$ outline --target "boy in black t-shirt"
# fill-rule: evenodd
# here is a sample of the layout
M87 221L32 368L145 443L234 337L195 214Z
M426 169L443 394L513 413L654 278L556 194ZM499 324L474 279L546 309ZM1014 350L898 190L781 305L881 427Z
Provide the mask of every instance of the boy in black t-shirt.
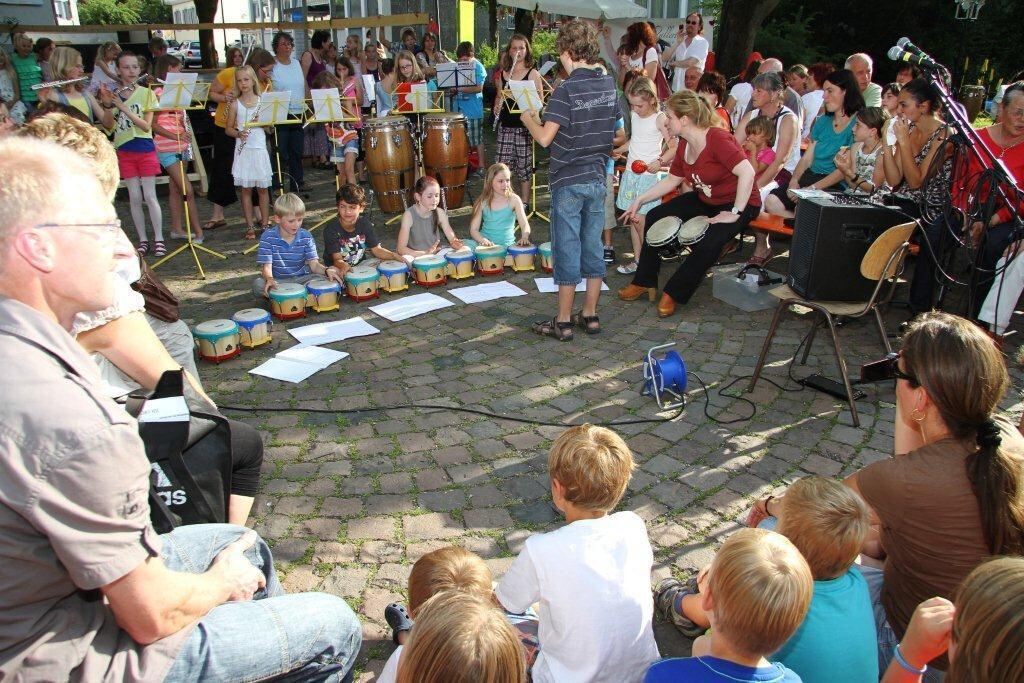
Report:
M359 185L346 184L341 186L336 195L339 224L327 226L324 232L324 260L333 264L342 276L352 267L357 265L365 258L368 251L381 260L402 260L401 256L383 247L376 235L369 219L361 215L366 205L365 191Z

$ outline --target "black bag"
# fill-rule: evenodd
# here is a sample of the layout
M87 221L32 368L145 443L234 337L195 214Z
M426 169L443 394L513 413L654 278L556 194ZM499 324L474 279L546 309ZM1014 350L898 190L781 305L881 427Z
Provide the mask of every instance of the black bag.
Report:
M184 398L189 414L189 420L167 422L139 421L139 430L151 466L149 502L151 509L151 520L157 533L166 533L181 525L226 522L231 478L231 440L229 422L210 404L197 395L192 395L191 387L183 381L183 370L165 372L153 393L149 397L131 396L127 405L128 412L138 418L149 400Z

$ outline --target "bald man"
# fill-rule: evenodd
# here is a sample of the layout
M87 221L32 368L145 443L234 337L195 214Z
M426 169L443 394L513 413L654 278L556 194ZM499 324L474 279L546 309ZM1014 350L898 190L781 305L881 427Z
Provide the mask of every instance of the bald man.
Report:
M344 600L321 594L283 595L267 545L253 531L234 525L191 525L161 536L151 526L148 500L150 467L134 419L105 395L94 364L68 332L78 312L105 309L114 299L114 272L120 224L90 162L67 149L43 140L0 139L0 308L0 393L0 582L0 680L177 681L270 680L287 674L295 679L339 680L350 672L361 643L361 627Z

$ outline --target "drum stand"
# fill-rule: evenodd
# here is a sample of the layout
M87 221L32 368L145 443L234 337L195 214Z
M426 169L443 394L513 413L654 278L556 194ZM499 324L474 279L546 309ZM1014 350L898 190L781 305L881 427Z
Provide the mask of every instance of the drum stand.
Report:
M197 250L219 259L226 260L226 255L194 242L187 196L186 185L189 181L185 170L186 160L181 161L180 175L181 195L186 235L186 242L176 249L162 257L152 265L153 270L189 249L195 263L201 279L207 279L198 255ZM157 108L149 111L181 112L186 130L189 134L189 140L185 150L193 155L191 131L187 111L191 109L205 109L206 103L205 95L200 99L196 97L200 84L196 83L196 88L192 90L188 106ZM175 95L176 100L181 99L182 92L186 84L181 82L166 86L170 88L177 87L178 91ZM180 146L182 141L178 133L176 140ZM207 96L209 89L209 84L205 84ZM193 106L197 101L198 105Z

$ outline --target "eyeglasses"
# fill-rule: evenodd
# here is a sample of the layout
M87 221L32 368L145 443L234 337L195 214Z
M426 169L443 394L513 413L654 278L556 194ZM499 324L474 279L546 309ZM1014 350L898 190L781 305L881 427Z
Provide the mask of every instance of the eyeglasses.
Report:
M860 383L870 383L898 379L903 379L918 387L919 383L915 377L900 370L898 364L901 357L901 352L894 352L886 355L883 359L862 365Z
M699 22L697 21L691 21L687 20L685 23L687 24L685 25L699 25Z
M67 229L90 228L101 228L102 230L98 233L89 233L107 241L115 241L121 229L122 225L121 219L115 219L106 223L45 223L34 226L36 228L58 228Z

